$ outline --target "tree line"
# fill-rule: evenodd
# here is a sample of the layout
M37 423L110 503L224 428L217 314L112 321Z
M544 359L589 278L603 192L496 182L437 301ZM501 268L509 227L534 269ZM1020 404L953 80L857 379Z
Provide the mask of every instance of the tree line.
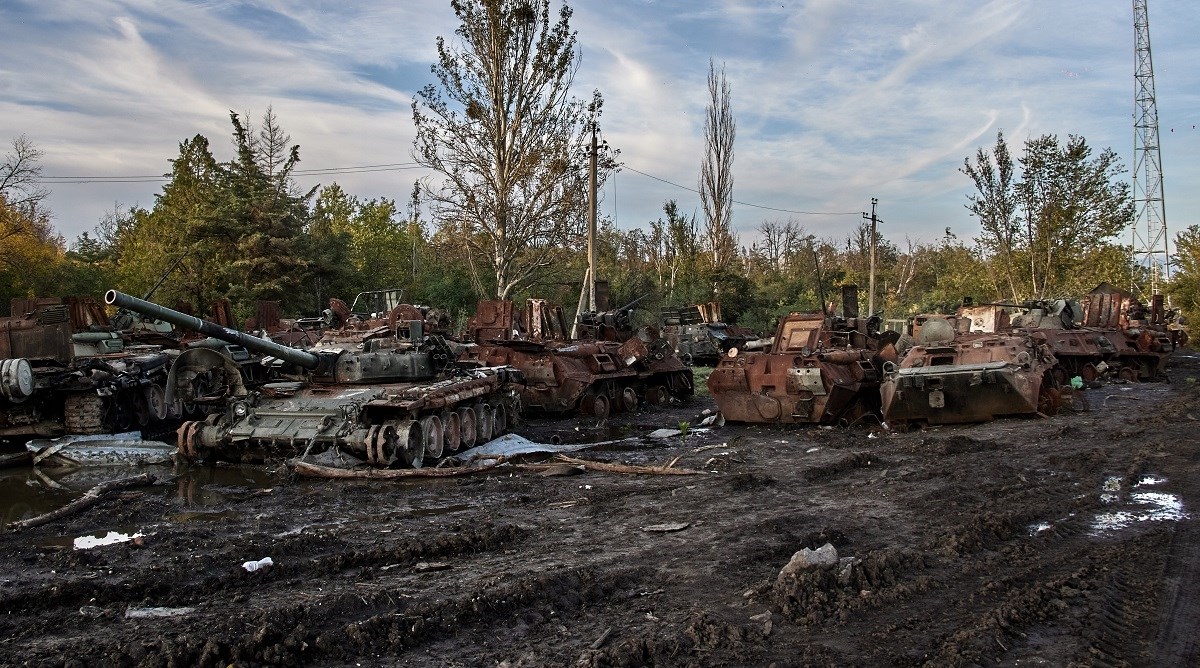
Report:
M573 306L585 268L588 144L600 127L604 98L598 90L583 100L569 94L579 57L568 5L552 14L549 0L455 0L450 4L460 23L453 40L437 39L438 62L430 68L436 82L418 91L411 106L416 133L412 157L436 176L415 183L406 202L383 196L368 199L346 192L337 182L303 191L293 178L301 153L269 107L255 125L249 116L230 112L232 159L217 161L209 138L199 134L183 141L152 207L117 207L103 215L94 229L69 243L54 230L41 180L41 151L30 138L17 136L0 167L0 310L15 296L98 295L112 286L139 295L160 284L152 299L166 305L187 304L201 316L218 297L230 300L237 316L252 314L256 299L277 300L287 315L317 314L330 297L352 298L359 291L401 287L410 301L448 309L461 323L479 298L538 296ZM960 170L973 189L963 207L980 224L976 236L961 240L948 229L939 240L889 239L862 221L845 236L818 236L794 218L760 220L750 243L741 243L732 225L734 119L725 69L709 62L705 142L698 178L699 205L669 198L659 217L633 230L600 220L597 276L609 281L614 304L640 298L648 322L663 308L719 300L728 319L763 331L787 311L816 311L847 282L867 286L872 241L877 254L877 302L888 319L953 308L966 295L985 302L1078 296L1103 281L1123 287L1145 283L1130 247L1122 243L1135 210L1122 165L1111 148L1097 152L1079 135L1030 137L1014 157L1003 134L965 159ZM1194 226L1179 234L1170 294L1187 312L1200 308L1200 231ZM620 168L619 151L604 148L598 157L598 182Z

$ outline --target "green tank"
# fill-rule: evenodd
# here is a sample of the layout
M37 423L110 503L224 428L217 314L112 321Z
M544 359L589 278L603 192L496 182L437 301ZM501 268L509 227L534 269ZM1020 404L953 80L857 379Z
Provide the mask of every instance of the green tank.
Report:
M487 367L457 363L455 344L435 335L422 336L416 323L396 322L396 331L406 333L312 351L288 347L110 290L104 301L236 345L263 356L261 363L275 368L272 380L249 391L238 366L213 349L195 348L180 355L167 379L168 400L215 405L221 408L204 420L185 422L177 432L178 452L188 460L256 461L335 449L379 466L419 467L446 454L487 441L505 432L519 407L514 385L520 376L509 367Z

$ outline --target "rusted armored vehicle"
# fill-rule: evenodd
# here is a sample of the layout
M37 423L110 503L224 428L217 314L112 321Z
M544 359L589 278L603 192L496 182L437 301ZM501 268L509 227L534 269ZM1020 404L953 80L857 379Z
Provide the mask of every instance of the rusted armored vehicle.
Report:
M717 301L675 309L662 309L662 334L673 346L677 355L684 363L708 366L715 366L721 357L732 348L742 348L749 341L758 337L751 329L725 323L721 315L720 305Z
M671 345L649 326L633 331L630 322L631 305L611 311L581 313L575 339L561 308L541 299L528 299L524 309L516 309L512 300L481 300L467 327L468 346L461 359L490 366L509 365L520 370L526 382L520 392L523 408L536 413L561 414L575 412L602 418L613 412L634 410L641 404L656 405L689 398L693 393L693 373L675 355Z
M1148 310L1127 292L1102 284L1080 300L1029 301L1019 305L991 304L959 309L959 316L972 320L970 331L977 332L1021 331L1032 334L1041 333L1059 361L1053 372L1061 385L1077 375L1089 384L1107 375L1129 381L1162 379L1176 342L1160 295L1154 297ZM1007 309L1018 311L1008 322ZM997 314L989 319L986 314Z
M225 356L205 348L190 349L179 357L167 381L168 400L214 405L221 409L202 421L185 422L177 432L179 454L190 460L256 461L271 457L338 449L378 466L421 467L425 462L504 433L518 404L512 385L517 376L511 369L455 363L455 348L440 336L376 336L310 350L293 349L114 291L107 292L105 301L238 346L265 356L263 361L277 366L273 380L250 391L245 385L242 371ZM414 321L394 323L396 328L409 332L421 329Z
M867 415L877 415L879 408L879 385L882 363L898 359L894 346L899 334L875 331L879 320L858 318L857 288L848 285L843 294L843 315L839 317L816 314L792 313L781 318L769 350L748 352L733 348L723 357L708 378L707 385L723 416L728 421L758 423L814 423L827 425L851 423Z
M923 316L913 344L899 364L885 364L885 374L880 389L884 420L895 426L983 422L998 417L1055 413L1060 403L1058 385L1052 372L1058 361L1043 334L1022 332L970 333L970 322L955 316Z
M124 431L136 426L151 430L168 428L179 416L178 407L165 400L165 381L175 351L161 345L174 343L168 329L155 329L154 323L142 323L120 331L96 302L86 297L13 299L11 316L0 320L0 437L21 441L32 437ZM152 339L156 344L138 343Z

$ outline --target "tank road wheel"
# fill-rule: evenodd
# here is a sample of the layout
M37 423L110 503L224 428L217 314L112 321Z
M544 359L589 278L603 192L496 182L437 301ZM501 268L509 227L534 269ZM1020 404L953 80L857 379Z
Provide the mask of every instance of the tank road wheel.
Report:
M141 427L145 427L149 425L153 417L151 408L148 402L148 398L144 393L135 391L123 392L117 395L120 399L124 399L124 402L132 405L132 412L137 424Z
M468 449L476 446L478 429L477 426L477 417L473 408L469 407L461 407L455 411L459 418L461 441L461 449Z
M424 441L425 456L435 460L442 456L444 449L444 433L442 423L439 417L435 415L429 415L419 419L420 424Z
M188 461L196 461L200 455L195 441L197 433L206 423L202 421L186 421L177 429L177 451L181 457Z
M65 401L64 410L64 424L67 432L75 434L99 434L105 432L104 423L104 410L102 398L93 392L87 392L68 395Z
M1122 380L1133 383L1139 382L1139 377L1138 370L1131 366L1122 366L1118 373L1118 377Z
M421 425L412 419L395 423L395 428L399 457L405 467L416 468L422 468L425 449L423 439L423 431Z
M646 402L651 405L658 406L667 403L669 397L669 393L665 386L657 385L651 387L646 390L645 395Z
M164 389L158 385L148 385L143 389L143 393L147 407L152 418L159 421L167 419L169 412Z
M444 446L446 451L450 453L455 453L462 447L462 437L461 422L459 413L453 410L445 410L439 416L441 420L443 428Z
M364 444L366 447L367 461L373 465L383 467L388 467L396 460L397 456L398 443L395 425L391 423L386 423L379 425L374 425L369 428Z
M476 421L477 443L479 445L486 443L494 438L494 413L492 407L485 403L474 404L474 410L476 414Z
M620 402L620 408L626 412L632 412L636 410L638 405L638 399L636 391L631 387L626 387L622 390Z
M507 407L503 402L499 402L491 404L493 412L493 437L497 437L507 432L509 424L509 417Z

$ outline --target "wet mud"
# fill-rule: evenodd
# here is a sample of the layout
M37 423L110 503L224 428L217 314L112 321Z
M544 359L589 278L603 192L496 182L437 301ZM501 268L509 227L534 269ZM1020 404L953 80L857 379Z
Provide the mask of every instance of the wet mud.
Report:
M664 476L597 473L551 477L504 468L468 478L405 483L295 480L281 467L163 470L155 486L123 491L78 514L33 529L0 533L0 664L40 666L412 665L417 666L747 666L1198 665L1200 613L1200 444L1200 359L1180 356L1167 383L1116 385L1086 391L1074 410L1049 418L892 433L867 428L835 429L733 426L650 439L648 432L689 422L710 403L701 397L685 408L645 410L620 423L528 421L515 430L535 440L609 440L575 456L632 464L675 464L704 474ZM8 522L60 505L95 482L59 476L52 487L26 469L0 477ZM838 552L836 565L780 573L796 551L829 545ZM77 550L74 539L114 531L139 538ZM269 556L272 565L244 567Z

